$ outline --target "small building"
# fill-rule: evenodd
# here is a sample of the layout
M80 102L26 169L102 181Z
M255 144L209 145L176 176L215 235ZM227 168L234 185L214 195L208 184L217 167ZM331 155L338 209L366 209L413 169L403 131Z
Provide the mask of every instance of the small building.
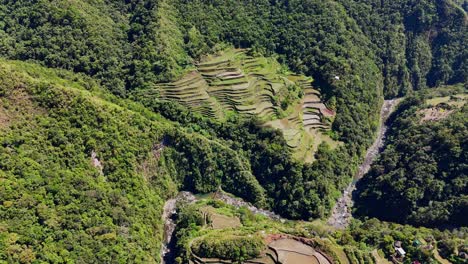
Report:
M336 80L340 80L340 77L339 76L335 76L334 79Z
M413 246L418 247L422 245L421 241L420 241L417 239L413 241Z
M396 248L395 249L397 253L400 257L404 257L406 253L404 249L400 247Z
M397 248L401 248L402 246L402 242L400 241L395 241L394 243L394 247Z

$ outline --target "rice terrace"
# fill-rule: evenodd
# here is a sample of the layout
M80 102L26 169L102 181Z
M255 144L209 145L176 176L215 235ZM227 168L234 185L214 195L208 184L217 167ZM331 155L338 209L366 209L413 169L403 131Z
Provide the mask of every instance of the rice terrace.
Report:
M336 112L322 102L320 92L312 87L312 78L291 73L285 70L274 58L250 55L250 51L246 49L230 49L220 50L217 54L204 56L199 62L195 64L195 69L191 70L178 80L170 83L159 83L154 90L144 91L144 96L155 96L170 100L174 100L190 108L191 110L212 118L224 119L231 111L243 115L255 115L265 122L265 126L270 126L281 130L290 148L294 150L295 157L311 162L315 151L322 142L327 142L331 147L336 147L340 143L331 139L326 132L330 130Z
M0 264L74 263L163 264L468 264L468 0L32 0L0 0Z

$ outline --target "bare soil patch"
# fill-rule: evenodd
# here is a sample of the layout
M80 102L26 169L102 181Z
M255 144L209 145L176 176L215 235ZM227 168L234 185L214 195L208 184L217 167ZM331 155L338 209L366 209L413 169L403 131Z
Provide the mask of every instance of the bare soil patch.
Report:
M9 127L16 122L24 118L30 118L35 115L45 113L45 110L34 104L30 95L21 87L17 87L12 90L5 96L0 98L0 129L4 129Z

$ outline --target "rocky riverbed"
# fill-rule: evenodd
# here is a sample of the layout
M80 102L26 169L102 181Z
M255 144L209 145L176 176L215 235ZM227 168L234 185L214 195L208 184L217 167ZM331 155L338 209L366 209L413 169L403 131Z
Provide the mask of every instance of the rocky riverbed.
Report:
M174 232L176 227L175 216L177 209L177 205L180 203L192 203L198 200L191 192L181 192L174 198L169 200L165 203L162 216L164 223L164 239L161 251L162 261L163 264L171 264L175 263L175 254L174 250L176 242L174 238ZM278 215L268 210L258 208L247 202L239 198L233 197L220 190L212 195L212 198L222 201L237 208L245 207L253 213L263 215L275 220L283 221L285 220Z
M370 169L373 162L383 149L386 134L388 127L386 121L393 111L395 110L396 106L400 100L398 99L393 99L391 100L385 100L380 113L380 125L377 136L373 144L368 149L364 160L354 177L352 182L344 191L342 195L338 200L333 209L332 214L328 220L328 224L337 228L342 229L347 227L352 217L351 210L353 203L353 199L352 194L355 189L356 182L362 178Z
M174 250L176 242L174 238L174 232L176 227L175 218L176 211L178 202L182 202L191 203L197 200L193 194L189 192L180 192L176 197L167 201L164 206L163 213L162 217L164 222L164 238L162 247L161 252L161 264L170 264L175 263L175 254Z

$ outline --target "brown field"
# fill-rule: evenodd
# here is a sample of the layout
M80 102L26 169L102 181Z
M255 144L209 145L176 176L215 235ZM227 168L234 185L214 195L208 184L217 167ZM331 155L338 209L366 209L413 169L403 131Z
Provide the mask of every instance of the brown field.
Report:
M275 259L276 263L289 264L331 264L329 260L320 252L316 251L315 249L310 246L305 244L300 241L294 239L288 238L282 238L273 241L267 246L271 249L276 253L277 259Z
M234 228L239 227L242 225L239 218L234 216L229 216L216 213L216 209L210 206L207 206L202 209L203 213L207 214L211 222L210 221L210 226L214 229L219 229Z

